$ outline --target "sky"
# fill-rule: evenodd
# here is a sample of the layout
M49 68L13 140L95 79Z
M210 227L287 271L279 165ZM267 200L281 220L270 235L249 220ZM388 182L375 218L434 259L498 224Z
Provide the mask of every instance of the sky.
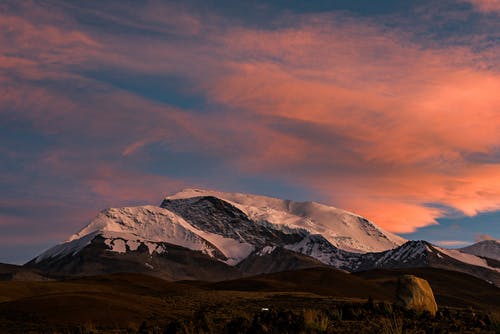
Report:
M434 0L231 1L199 0L177 1L9 1L0 1L0 262L24 263L48 247L67 239L104 208L160 203L163 197L185 188L205 188L225 191L254 193L301 201L314 200L364 215L381 227L410 239L424 239L443 246L459 247L484 239L500 239L500 0Z

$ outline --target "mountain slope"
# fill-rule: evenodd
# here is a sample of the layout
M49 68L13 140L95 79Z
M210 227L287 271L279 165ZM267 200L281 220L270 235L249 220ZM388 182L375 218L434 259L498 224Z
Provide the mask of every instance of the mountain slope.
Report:
M120 253L137 250L140 245L146 246L150 254L154 252L162 254L161 243L168 243L201 252L219 260L233 264L238 262L252 252L253 248L250 244L216 234L199 230L174 213L162 208L151 206L113 208L104 210L85 227L79 232L70 237L68 241L50 249L34 259L36 263L48 258L58 257L77 253L90 243L98 235L104 237L106 244L114 251Z
M264 273L270 273L294 270L309 268L328 267L328 266L316 259L306 255L288 250L280 247L272 247L268 246L257 252L253 253L237 265L237 268L246 276L256 275Z
M63 243L48 250L27 263L26 267L37 269L50 276L79 275L93 275L116 272L133 272L146 273L172 280L194 279L209 280L220 280L256 274L326 265L350 272L381 268L433 267L465 272L500 286L500 271L498 261L479 257L456 250L443 249L423 241L409 241L397 247L375 252L361 253L361 248L382 248L399 241L387 234L365 219L348 212L311 202L300 203L260 196L188 190L167 198L162 202L161 207L147 206L104 209L86 226ZM340 243L350 249L357 246L357 253L338 247ZM328 237L317 231L323 231Z
M71 276L89 276L113 273L138 273L150 275L173 281L198 279L203 280L221 280L234 278L242 276L238 269L212 257L200 251L194 251L184 247L159 242L155 244L162 251L150 253L150 247L143 243L134 250L129 249L125 252L114 251L108 244L108 240L101 235L97 235L84 248L77 252L55 257L47 257L37 261L35 259L27 263L25 267L38 269L48 276L57 278Z
M395 295L397 287L397 281L399 276L403 274L410 274L427 280L431 286L435 296L439 307L445 306L466 307L474 307L474 309L493 309L498 310L500 306L499 302L500 298L500 288L499 288L480 279L467 274L449 270L433 268L425 268L377 269L352 274L364 279L378 284L384 287L389 295Z
M493 259L500 262L500 242L496 240L485 240L476 243L467 247L462 248L459 250L463 253L466 253L482 257Z
M383 230L365 218L347 211L314 202L296 202L263 196L237 193L230 193L207 190L193 189L186 189L176 194L165 198L162 207L167 201L178 200L187 200L191 198L210 196L224 200L235 206L243 212L252 220L258 222L267 222L278 225L304 229L313 234L321 234L335 247L352 252L369 252L382 251L396 247L404 243L405 239Z
M54 275L80 275L106 273L120 271L152 272L169 279L206 279L207 275L197 276L197 271L181 266L181 272L187 273L177 275L167 268L165 273L160 270L161 266L177 267L172 265L170 255L172 247L182 248L187 255L210 263L214 260L232 266L242 262L252 254L253 261L248 260L239 268L241 275L280 270L301 268L310 263L317 265L325 264L349 270L351 256L357 258L357 254L344 251L337 248L320 235L313 235L305 229L295 228L263 221L253 221L245 213L229 202L212 196L206 196L185 199L165 200L161 207L147 206L105 209L100 213L83 229L69 238L66 242L49 249L28 263L29 267L40 268ZM265 250L270 248L278 250L274 254L286 254L285 258L270 259ZM158 262L155 267L146 256Z
M367 280L358 277L358 276L334 269L330 267L316 267L296 270L290 270L254 276L246 278L213 283L206 285L209 289L222 290L284 292L295 292L300 291L318 294L324 296L332 296L367 299L370 296L377 299L390 300L392 296L384 291L384 288Z
M171 280L193 279L218 280L254 274L324 265L321 261L327 264L349 268L349 262L340 262L336 255L351 254L336 248L323 238L300 229L292 229L265 222L256 223L250 220L238 209L223 201L208 197L199 199L188 208L186 215L187 220L166 209L149 206L105 209L83 229L69 238L67 242L55 246L41 254L24 266L39 269L51 276L80 275L95 275L116 272L132 272L147 273ZM322 240L323 244L322 249L307 253L309 249L305 247L297 252L297 248L304 244L304 240ZM311 248L317 249L312 241Z
M352 271L358 271L369 270L377 268L421 268L425 267L430 268L437 268L462 272L483 279L500 287L500 267L493 266L486 260L476 256L462 253L457 250L450 250L441 248L424 241L410 241L397 248L383 252L375 253L368 253L359 257L358 262L352 264Z
M309 234L307 230L296 228L291 228L281 225L269 223L265 221L256 221L251 219L237 207L226 201L212 196L204 196L185 199L169 200L167 199L162 202L161 207L169 210L181 216L193 226L202 231L224 236L238 241L242 243L247 243L253 245L256 249L269 245L277 245L281 246L287 244L295 243L301 240Z
M39 271L35 270L31 270L28 268L16 265L0 263L0 281L43 281L48 279L42 275Z

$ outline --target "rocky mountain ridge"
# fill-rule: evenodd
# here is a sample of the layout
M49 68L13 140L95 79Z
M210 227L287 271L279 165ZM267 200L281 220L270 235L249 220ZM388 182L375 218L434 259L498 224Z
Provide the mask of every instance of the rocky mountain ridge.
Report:
M67 241L48 250L25 265L53 275L82 275L126 271L151 273L171 280L186 279L202 279L207 280L232 278L253 274L318 266L330 266L350 272L382 268L433 267L465 272L479 277L500 286L500 271L497 261L456 250L447 250L423 241L408 241L384 231L363 217L342 210L311 202L295 202L254 195L225 193L197 190L186 190L164 199L161 206L145 206L107 209L98 214L91 222Z

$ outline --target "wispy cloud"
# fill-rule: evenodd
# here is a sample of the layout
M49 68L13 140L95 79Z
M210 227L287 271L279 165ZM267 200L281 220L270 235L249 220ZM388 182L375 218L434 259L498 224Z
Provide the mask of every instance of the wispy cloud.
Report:
M478 10L482 12L500 12L500 1L498 0L464 0L470 3Z
M95 208L97 202L112 205L120 205L142 200L154 201L163 193L177 189L190 181L161 174L161 165L153 172L144 166L158 165L158 157L146 153L149 147L158 144L173 151L207 155L245 175L261 175L315 191L327 202L365 215L391 231L408 232L436 222L445 213L432 203L450 207L468 215L500 208L500 171L498 161L484 158L498 151L500 88L499 64L493 54L499 51L498 46L475 48L475 37L468 36L470 45L423 43L412 37L412 30L389 28L372 20L335 13L318 14L288 14L267 27L255 28L213 13L160 2L136 4L129 8L111 2L104 6L46 1L44 7L35 2L6 6L0 15L0 113L4 122L24 120L50 141L31 158L17 158L38 177L39 187L57 187L59 192L82 192L86 208ZM188 84L185 93L203 101L201 108L182 107L164 100L152 98L123 86L138 76L147 78L181 79ZM106 80L108 73L119 73L118 80ZM156 88L159 96L170 92L160 85ZM223 174L211 184L224 183Z
M497 240L494 237L488 234L477 234L475 238L475 242L478 242L488 240Z
M433 243L437 243L435 244L446 247L459 247L469 245L472 243L466 241L452 240L443 240L441 241L436 241Z
M428 49L404 40L398 33L381 31L377 26L328 17L307 19L291 28L270 31L242 29L234 31L223 37L229 57L227 74L213 78L209 90L211 98L231 109L253 115L258 123L253 130L262 140L250 140L255 149L239 158L238 166L265 173L280 170L279 174L316 189L329 197L332 202L366 215L392 231L406 232L431 223L444 212L424 204L430 202L440 203L457 209L470 216L480 211L498 209L500 195L497 190L500 179L495 165L464 161L463 156L469 152L489 152L495 146L500 118L495 108L500 102L496 92L500 87L500 78L497 73L478 69L474 61L476 55L470 50L452 46ZM251 54L251 61L243 56Z

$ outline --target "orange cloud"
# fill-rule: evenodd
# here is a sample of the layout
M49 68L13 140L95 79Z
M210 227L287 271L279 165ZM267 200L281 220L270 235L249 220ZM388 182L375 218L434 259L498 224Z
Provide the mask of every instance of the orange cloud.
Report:
M132 158L145 147L158 142L177 150L209 154L247 174L261 174L318 191L332 204L363 214L393 232L408 232L432 223L446 211L435 207L451 207L468 215L500 208L500 176L497 153L500 128L500 78L494 56L497 46L482 53L463 46L443 45L439 47L422 45L409 38L412 32L383 28L370 21L334 15L295 16L292 25L270 29L258 29L232 23L229 30L221 18L196 16L181 8L154 3L137 9L142 15L120 15L120 10L90 13L109 23L155 34L101 32L95 27L81 26L70 19L62 19L63 25L50 24L50 17L37 24L37 15L0 17L0 28L13 34L0 35L0 44L8 46L0 51L0 80L7 88L0 91L0 112L14 111L33 122L38 129L70 139L42 159L42 164L81 179L83 185L99 196L120 202L141 196L148 199L165 184L165 190L183 183L105 163L109 159ZM107 83L85 77L72 69L99 71L103 68L113 68L121 72L182 77L190 83L191 93L207 100L208 110L196 111L177 108L145 98ZM77 136L87 136L102 144L80 153ZM77 158L72 152L77 152L89 162L97 165L95 174L82 171ZM39 86L32 81L49 79L59 83L53 86ZM473 157L487 155L488 162ZM165 23L163 16L176 18Z
M39 19L44 16L41 12L35 11L36 5L28 6L29 2L25 2L26 7L20 15L9 15L8 10L0 14L0 43L2 47L0 58L0 71L12 75L31 80L75 78L75 75L68 71L68 67L82 64L90 59L102 46L84 32L70 27L66 25L61 27L51 23L44 23ZM35 22L28 19L31 15L36 17Z
M320 20L291 29L268 31L239 30L224 37L227 49L229 73L215 78L207 85L212 98L228 107L259 116L251 127L260 139L251 142L256 146L251 155L242 155L238 160L239 166L264 172L280 170L279 174L321 191L334 203L365 214L387 229L398 232L410 232L419 227L434 223L444 212L426 204L437 203L455 208L468 215L500 208L500 199L497 164L490 165L465 159L467 155L478 153L490 154L497 145L500 128L499 104L500 78L497 72L478 69L474 61L476 55L466 49L452 46L439 49L426 49L406 41L396 34L382 32L372 26L332 24ZM297 125L292 132L269 124L293 122ZM316 128L316 132L303 130L308 127Z
M482 12L500 12L500 1L498 0L464 0L470 3L477 9Z
M143 172L127 171L114 166L101 165L99 168L86 177L84 183L89 187L91 192L97 195L101 202L104 208L105 206L116 207L118 203L125 206L128 203L138 204L136 203L147 204L159 204L163 195L169 192L174 192L181 189L186 186L181 181L168 178L163 176L147 174Z

